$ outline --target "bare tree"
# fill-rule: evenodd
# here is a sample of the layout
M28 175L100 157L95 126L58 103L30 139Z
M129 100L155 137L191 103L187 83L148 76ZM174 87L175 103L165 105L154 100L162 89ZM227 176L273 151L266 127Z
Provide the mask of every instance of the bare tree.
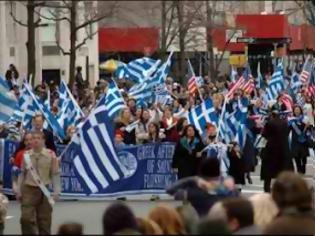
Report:
M10 14L13 20L20 25L27 28L27 40L26 44L27 50L27 78L30 78L30 75L32 75L32 86L34 86L36 73L36 57L35 36L35 32L36 28L41 27L48 26L45 24L40 24L41 20L39 17L35 17L34 13L36 8L42 7L46 5L44 1L40 1L28 0L25 5L23 2L19 2L22 4L26 7L27 11L27 21L26 23L24 22L16 16L13 12L13 4L15 4L15 2L11 1L10 4Z
M311 0L313 1L295 1L298 6L303 12L303 14L307 22L312 25L315 26L315 0Z
M70 34L70 46L69 50L64 49L60 43L60 28L59 24L56 24L56 44L62 53L70 57L69 70L69 83L71 88L75 80L75 76L76 54L81 47L86 44L88 40L93 38L97 34L98 30L88 30L93 28L93 24L99 21L112 15L116 8L117 2L113 1L113 6L107 10L109 11L101 14L98 13L97 8L94 4L95 1L66 1L62 0L64 1L60 1L58 5L54 4L46 4L46 7L50 8L50 16L41 15L38 11L37 13L41 17L48 20L52 20L58 22L66 22L69 24ZM85 29L85 36L78 43L78 32ZM85 14L81 22L78 20L79 16L78 12L82 9L83 8Z

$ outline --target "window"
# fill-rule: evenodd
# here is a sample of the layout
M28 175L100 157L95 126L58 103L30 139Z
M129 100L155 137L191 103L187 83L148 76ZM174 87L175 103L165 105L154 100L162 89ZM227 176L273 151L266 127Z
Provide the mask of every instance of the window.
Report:
M60 55L60 51L58 47L56 46L43 46L42 48L42 52L43 56L47 56Z
M9 53L10 57L15 57L15 47L10 47Z

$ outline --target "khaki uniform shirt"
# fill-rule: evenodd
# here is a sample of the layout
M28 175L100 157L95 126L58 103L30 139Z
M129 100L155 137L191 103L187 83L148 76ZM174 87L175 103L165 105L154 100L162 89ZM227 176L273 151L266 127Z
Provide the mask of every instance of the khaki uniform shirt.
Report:
M39 152L34 152L32 149L26 152L30 155L30 159L32 163L32 165L37 172L42 182L46 185L48 185L52 183L53 176L56 175L60 173L59 168L58 161L54 152L51 150L44 148ZM31 186L37 186L36 182L34 180L30 172L26 169L24 161L23 162L22 167L22 171L24 174L24 179L23 184Z

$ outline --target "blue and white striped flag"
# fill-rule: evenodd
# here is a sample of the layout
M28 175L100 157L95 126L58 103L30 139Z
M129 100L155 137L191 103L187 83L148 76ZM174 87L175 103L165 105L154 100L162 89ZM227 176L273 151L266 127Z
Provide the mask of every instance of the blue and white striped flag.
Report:
M30 96L31 100L32 107L36 109L33 109L33 111L39 111L42 113L46 120L48 124L51 128L55 135L62 140L63 139L65 138L65 133L63 129L59 124L57 120L50 111L45 105L45 104L39 101L36 97L31 90L30 86L26 83L24 83L24 87L26 91L28 96Z
M129 96L135 99L138 106L139 105L144 104L153 103L154 99L154 88L158 85L165 82L167 76L170 70L171 66L171 60L173 53L174 52L171 52L166 62L162 64L152 76L145 79L143 83L137 84L131 87L129 91Z
M57 120L60 126L65 130L69 127L68 126L72 125L76 126L81 120L84 117L81 109L67 87L66 83L62 80L59 89L59 99L58 103L59 111L57 115Z
M280 92L284 90L284 89L283 64L281 63L279 63L275 71L272 76L271 80L268 82L268 86L266 92L268 101L269 100L275 100L280 94Z
M105 105L108 112L108 114L109 118L113 120L119 113L122 109L126 108L126 105L124 99L121 94L115 82L113 81L109 83L106 95L104 95L98 103L99 104L103 104Z
M9 88L6 82L3 78L0 77L0 121L5 122L7 122L11 117L14 113L15 109L17 105L17 100L14 94L10 92Z
M97 107L95 108L84 122L82 126L74 136L68 148L74 152L74 156L73 163L75 172L83 188L89 193L96 193L103 190L112 183L125 177L124 174L125 173L124 168L117 156L112 139L114 135L113 126L108 116L105 104L99 103Z
M191 109L187 116L188 123L194 125L201 135L204 131L207 123L211 123L217 126L219 121L219 119L218 115L215 110L212 100L208 98L198 106L195 107Z
M160 60L155 60L147 57L143 57L132 61L127 64L123 64L119 65L115 72L116 77L119 79L126 78L124 79L130 80L136 83L142 83L147 77L152 75L154 73L161 62Z

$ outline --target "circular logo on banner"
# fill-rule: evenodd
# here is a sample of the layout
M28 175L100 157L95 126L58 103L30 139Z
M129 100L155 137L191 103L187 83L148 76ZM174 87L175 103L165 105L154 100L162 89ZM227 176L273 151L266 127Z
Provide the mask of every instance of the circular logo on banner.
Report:
M122 171L124 174L124 178L128 178L132 176L133 176L137 169L137 162L136 157L131 153L126 151L122 151L118 153L118 158L120 162L120 166Z

